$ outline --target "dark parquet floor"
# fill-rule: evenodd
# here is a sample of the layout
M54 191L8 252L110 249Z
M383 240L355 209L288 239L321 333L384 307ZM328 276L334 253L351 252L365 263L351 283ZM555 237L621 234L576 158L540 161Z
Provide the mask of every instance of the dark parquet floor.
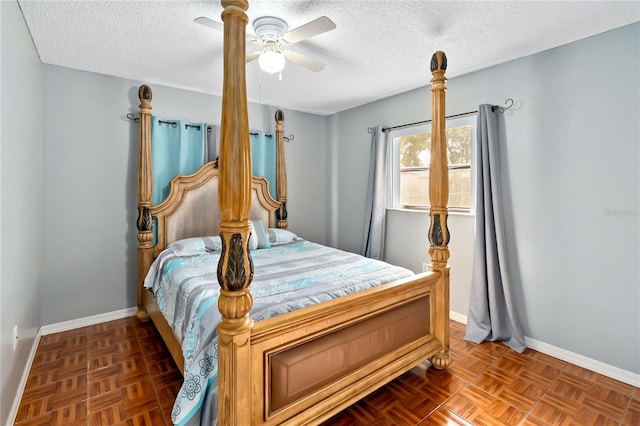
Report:
M451 321L451 350L453 362L450 368L444 371L429 369L424 378L408 372L325 422L323 426L506 425L538 426L548 425L578 426L601 425L640 426L640 393L639 389L532 350L518 354L497 343L472 344L463 340L464 325ZM17 415L15 426L35 425L171 425L170 415L182 378L153 325L128 318L41 337Z

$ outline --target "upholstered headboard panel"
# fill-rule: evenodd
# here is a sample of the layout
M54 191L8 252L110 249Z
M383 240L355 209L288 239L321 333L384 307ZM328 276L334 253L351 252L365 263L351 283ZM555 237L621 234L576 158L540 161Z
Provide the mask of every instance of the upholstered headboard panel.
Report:
M151 208L151 215L156 217L158 230L155 251L156 255L170 243L180 239L198 236L211 236L219 234L219 226L220 216L218 208L218 172L213 163L207 163L194 174L186 176L178 176L172 180L169 194L163 203ZM275 211L281 205L270 196L267 179L260 177L252 177L252 200L250 216L252 220L261 220L270 227L274 227L275 219Z

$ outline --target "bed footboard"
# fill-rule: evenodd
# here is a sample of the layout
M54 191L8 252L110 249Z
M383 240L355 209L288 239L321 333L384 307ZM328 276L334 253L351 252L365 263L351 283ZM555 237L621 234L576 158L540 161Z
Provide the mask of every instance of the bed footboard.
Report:
M446 278L441 273L430 272L365 291L256 323L251 335L252 385L252 424L318 424L425 360L443 351L443 345L437 339L435 300L438 296L438 282Z

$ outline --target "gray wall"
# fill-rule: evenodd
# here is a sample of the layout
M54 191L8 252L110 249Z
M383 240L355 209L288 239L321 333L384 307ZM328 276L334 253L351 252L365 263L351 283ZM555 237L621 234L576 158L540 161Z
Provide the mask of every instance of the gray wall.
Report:
M44 325L136 306L136 188L138 152L138 125L123 119L127 112L138 112L137 90L141 83L44 64L43 128L44 132L44 243L42 296L41 311ZM290 229L307 238L324 242L326 225L324 202L326 189L316 177L324 175L324 118L313 115L285 110L285 132L295 138L285 146L289 177L288 204ZM153 113L168 119L183 119L219 124L222 98L153 85ZM258 123L257 127L273 131L275 108L251 104L250 109L250 123Z
M635 24L448 81L447 115L475 110L480 103L502 104L508 97L516 100L516 108L504 115L507 145L502 150L509 254L518 310L526 336L636 374L640 373L640 238L639 234L640 178L639 172L640 146L640 24ZM331 200L332 232L340 249L359 250L370 143L367 126L394 125L430 118L430 95L426 87L337 114L329 119L330 152L338 161L330 164L331 188L341 188ZM417 271L427 259L426 242L428 219L425 213L391 211L387 223L387 258ZM473 219L470 215L450 217L452 267L451 310L467 315L473 248ZM425 55L425 73L430 58Z
M0 342L0 424L6 425L10 410L41 320L39 307L41 295L42 215L42 74L40 60L35 50L19 7L15 1L1 1L0 5L1 25L1 127L0 164ZM13 350L13 326L18 324L19 340L17 350Z

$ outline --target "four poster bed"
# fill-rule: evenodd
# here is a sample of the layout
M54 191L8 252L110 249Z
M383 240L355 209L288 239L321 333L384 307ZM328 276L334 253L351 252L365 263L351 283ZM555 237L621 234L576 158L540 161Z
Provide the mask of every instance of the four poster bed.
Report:
M206 424L235 425L318 424L427 359L438 369L449 366L449 286L447 209L448 175L445 141L445 82L446 56L438 51L432 57L432 149L430 169L430 272L407 275L406 270L302 240L287 229L286 178L284 159L284 114L276 111L277 201L270 196L266 179L252 176L245 78L245 34L247 1L224 1L224 79L219 162L206 164L192 175L174 177L168 197L160 204L152 206L151 121L151 88L140 86L140 152L138 178L138 318L151 318L186 379L181 390L173 413L179 424ZM321 280L323 286L318 294L310 292ZM310 261L304 265L296 253ZM163 285L178 285L171 291ZM157 223L154 242L154 217Z

